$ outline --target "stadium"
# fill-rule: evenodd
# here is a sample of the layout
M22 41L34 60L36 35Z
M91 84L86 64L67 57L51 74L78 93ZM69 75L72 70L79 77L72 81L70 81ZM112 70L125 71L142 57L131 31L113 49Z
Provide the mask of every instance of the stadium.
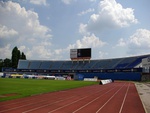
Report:
M2 91L6 94L0 94L0 99L2 100L6 98L8 99L10 98L14 100L0 102L0 113L59 113L111 113L133 113L147 113L150 111L149 106L149 102L147 98L149 98L149 86L138 81L149 81L150 79L149 75L150 71L150 54L146 55L142 55L129 57L119 58L105 59L91 60L91 48L83 48L79 49L70 49L70 56L71 60L56 60L58 61L50 60L19 60L18 67L17 69L7 68L3 68L4 78L0 78L1 82ZM25 79L16 79L18 78L27 78ZM48 80L42 80L44 79L50 79ZM60 89L61 86L64 89ZM10 97L7 95L12 95Z
M150 54L128 57L119 58L105 59L91 60L91 48L81 48L79 49L71 49L70 52L70 59L72 60L55 60L57 61L51 60L47 61L43 60L19 60L18 67L17 69L4 68L3 71L4 75L7 76L13 75L14 76L24 75L24 77L34 77L32 78L41 77L42 74L42 78L52 79L57 76L57 79L63 79L70 78L74 80L95 80L95 78L100 79L124 80L137 81L139 81L150 80L149 74L150 70L150 63L149 65L150 59Z

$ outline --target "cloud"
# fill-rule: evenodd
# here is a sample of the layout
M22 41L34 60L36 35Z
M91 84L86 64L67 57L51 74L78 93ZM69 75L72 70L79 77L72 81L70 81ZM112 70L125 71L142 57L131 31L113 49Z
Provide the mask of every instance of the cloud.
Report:
M0 47L4 47L5 45L6 44L11 41L15 41L16 38L15 38L18 34L18 32L13 29L9 29L8 27L0 25L0 40L1 44L0 42Z
M99 51L98 54L98 58L105 58L108 54L109 53L105 52Z
M137 48L140 49L138 48L143 49L147 49L145 48L150 49L150 30L144 29L140 29L136 30L136 32L131 36L130 36L128 44L129 44L129 48Z
M115 46L119 47L123 47L126 46L126 43L124 39L122 38L121 37L118 41L118 44Z
M87 24L83 24L81 23L79 27L79 33L80 33L84 35L89 35L91 33L86 30L87 26Z
M62 56L68 55L68 58L70 58L69 54L70 50L70 49L77 48L92 48L94 52L95 50L98 51L98 49L102 47L107 44L107 43L100 40L98 36L97 38L94 34L92 34L88 36L85 36L79 40L78 40L73 44L69 44L66 48L58 49L54 50L53 53L55 59L62 59ZM98 53L96 54L100 57L104 57L102 56L107 55L107 53L100 52L102 53Z
M35 12L30 10L26 10L23 6L22 8L18 3L11 2L13 1L4 2L0 1L0 36L1 34L0 42L4 44L2 46L1 44L0 58L4 50L7 49L7 51L5 52L11 51L14 46L18 46L18 49L20 46L24 46L25 53L30 54L30 58L36 57L35 58L35 59L42 55L41 51L38 52L39 49L40 51L42 46L43 54L45 54L46 59L49 55L49 47L50 49L51 43L51 39L52 35L50 33L51 31L52 30L47 27L40 24L38 14ZM34 51L37 51L37 53L35 57ZM47 47L48 49L46 52ZM5 56L1 57L4 58L4 57ZM45 57L43 56L42 56L43 58Z
M0 25L0 38L9 37L13 36L18 34L18 32L13 29L10 29L5 26Z
M10 49L10 44L7 44L6 46L5 44L3 48L0 47L0 59L5 58L10 58L11 52L9 49Z
M62 2L68 5L69 4L74 0L62 0Z
M136 32L127 39L126 40L122 38L120 39L118 44L117 45L121 47L125 47L124 46L128 47L128 54L136 54L134 55L138 54L142 54L149 53L150 47L150 40L149 42L150 38L150 30L144 29L137 29Z
M102 0L104 1L100 1L98 9L99 9L98 13L94 14L91 15L89 20L87 24L85 24L86 28L84 29L87 31L97 31L99 32L101 30L108 29L121 28L131 26L129 25L138 23L138 20L135 18L134 13L134 9L130 8L123 8L123 6L115 1L116 0Z
M68 5L72 3L74 1L78 1L76 0L61 0L63 3ZM95 2L97 0L88 0L91 2Z
M81 40L77 40L75 44L69 45L68 49L69 47L69 49L76 48L95 48L104 46L106 43L102 41L97 37L93 34L89 36L84 36Z
M96 2L96 0L88 0L91 2Z
M85 11L83 11L77 14L80 16L85 15L85 14L90 13L95 11L95 9L90 8Z
M30 3L37 5L45 5L46 7L47 3L46 0L30 0Z

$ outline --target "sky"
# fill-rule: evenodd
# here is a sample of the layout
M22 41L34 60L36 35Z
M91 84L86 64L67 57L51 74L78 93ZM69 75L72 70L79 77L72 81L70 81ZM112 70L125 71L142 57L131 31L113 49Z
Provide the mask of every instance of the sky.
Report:
M150 54L150 0L0 0L0 59L11 58L11 53L13 48L17 46L20 51L25 53L28 60L70 60L70 49L87 48L92 48L92 59L103 59L116 58L149 54Z

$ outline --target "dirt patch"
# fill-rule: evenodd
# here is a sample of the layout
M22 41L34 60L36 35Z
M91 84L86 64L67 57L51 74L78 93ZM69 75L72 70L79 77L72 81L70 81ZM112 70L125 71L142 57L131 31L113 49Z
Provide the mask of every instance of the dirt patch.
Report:
M0 95L0 98L8 97L12 96L16 96L20 94L16 93L8 93L10 94L6 94Z

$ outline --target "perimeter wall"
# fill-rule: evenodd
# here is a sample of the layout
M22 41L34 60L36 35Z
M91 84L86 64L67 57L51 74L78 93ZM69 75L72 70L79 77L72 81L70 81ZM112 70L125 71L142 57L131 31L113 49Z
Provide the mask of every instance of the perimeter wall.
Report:
M83 78L91 78L98 77L98 79L108 79L117 80L121 80L136 81L141 81L142 74L140 73L142 72L116 72L118 73L114 72L116 73L76 73L76 74L81 76L82 74L83 76Z
M150 81L150 73L142 73L141 81Z

